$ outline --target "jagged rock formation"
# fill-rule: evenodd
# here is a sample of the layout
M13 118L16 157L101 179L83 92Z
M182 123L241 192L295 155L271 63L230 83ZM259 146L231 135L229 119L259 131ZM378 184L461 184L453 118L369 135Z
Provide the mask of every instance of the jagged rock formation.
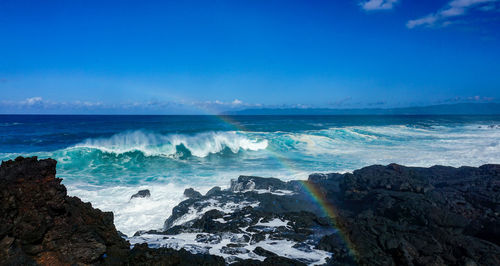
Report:
M185 196L189 198L198 198L202 196L201 193L200 193L192 188L187 188L189 189L185 189L184 194L183 192L184 196Z
M307 181L284 182L277 179L243 176L232 182L230 189L225 190L215 187L204 195L188 190L189 198L174 208L162 231L139 232L128 240L135 244L133 250L114 228L112 213L101 211L75 197L67 196L65 188L55 176L56 161L50 159L42 160L32 157L3 162L0 168L0 265L222 265L229 262L238 265L301 265L315 263L337 265L500 265L500 165L484 165L480 167L452 167L436 166L428 168L406 167L394 164L386 166L370 166L347 174L312 174ZM314 187L314 196L322 199L335 209L335 217L325 217L325 212L312 200L309 188ZM145 241L157 249L140 243Z
M113 214L92 208L91 203L85 203L76 197L66 196L66 188L61 184L61 179L55 177L56 171L56 161L51 159L39 160L35 157L29 158L18 158L13 161L2 162L0 169L0 265L7 265L152 265L176 265L180 262L198 263L208 265L224 265L223 259L213 256L193 255L184 250L178 251L170 249L158 249L152 250L144 246L138 246L131 250L128 242L119 236L113 223Z
M293 258L298 263L318 263L322 261L334 265L500 265L500 165L486 165L479 167L462 167L458 168L438 166L428 168L408 167L393 164L386 166L370 166L347 174L312 174L304 184L298 181L283 182L277 179L242 176L232 182L229 190L214 189L204 196L187 199L174 208L171 216L166 220L164 231L152 231L139 234L131 240L139 242L146 237L159 246L182 246L177 240L182 239L191 252L222 255L229 262L252 265L283 257ZM316 187L314 196L322 198L335 209L334 223L326 219L316 203L310 201L310 192L306 187ZM329 258L325 259L320 251L326 251ZM282 241L295 244L285 246Z
M151 196L150 191L147 189L143 190L140 190L136 193L132 195L130 199L137 198L147 198Z
M428 168L408 167L392 164L387 166L371 166L355 171L351 174L312 175L308 180L317 186L324 188L325 195L339 210L338 226L347 236L353 244L357 254L356 260L363 265L500 265L499 233L500 223L500 165L484 165L478 168L470 167L457 168L438 166ZM321 242L321 247L334 252L339 257L345 256L336 246L336 239L325 237Z
M205 196L199 195L187 199L174 208L171 215L166 221L163 231L138 232L130 239L132 243L140 243L146 241L152 245L176 248L181 246L194 253L211 254L223 256L227 263L236 263L240 265L281 265L301 265L315 263L325 263L331 253L314 248L320 237L335 232L328 220L316 214L320 212L317 206L311 206L309 199L297 197L300 181L284 182L278 179L247 176L242 176L232 182L231 189L225 190L216 187L207 192Z

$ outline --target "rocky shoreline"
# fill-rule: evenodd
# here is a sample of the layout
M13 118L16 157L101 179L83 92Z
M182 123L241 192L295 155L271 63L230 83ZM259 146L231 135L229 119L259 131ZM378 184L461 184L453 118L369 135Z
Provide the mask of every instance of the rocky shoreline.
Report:
M55 177L56 171L56 161L52 159L39 160L35 157L27 158L18 157L14 160L3 162L0 168L0 265L7 265L224 265L224 261L221 257L199 254L192 254L184 250L179 251L167 248L153 249L149 248L145 245L137 245L132 249L127 241L120 236L113 223L113 213L101 211L92 207L90 203L84 203L79 198L68 196L65 187L61 184L61 179Z
M32 157L3 162L0 171L0 261L6 265L62 265L66 264L95 265L245 265L427 265L500 265L500 165L484 165L480 167L452 167L436 166L428 168L406 167L394 164L386 166L375 165L344 174L312 174L307 181L284 182L279 179L241 176L226 190L215 187L204 195L192 189L185 191L186 200L178 204L171 213L165 213L166 220L163 230L137 232L134 236L122 236L113 225L113 214L96 209L75 197L67 196L65 188L55 176L56 161L50 159L42 160ZM142 191L132 197L148 197L150 192Z

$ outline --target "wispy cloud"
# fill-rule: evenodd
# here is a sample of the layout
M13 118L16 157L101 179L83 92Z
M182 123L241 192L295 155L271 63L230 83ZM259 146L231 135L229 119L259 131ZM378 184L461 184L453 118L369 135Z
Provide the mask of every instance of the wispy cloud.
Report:
M360 5L363 9L367 11L382 10L389 10L393 8L394 6L399 0L370 0L366 1L361 1Z
M234 99L233 101L223 101L219 100L211 101L194 101L186 104L205 110L209 110L222 111L230 109L246 108L251 107L258 107L263 105L261 104L247 103L242 101L238 99Z
M20 103L30 106L42 103L43 100L42 97L30 97L32 98L28 98Z
M466 15L470 9L477 9L485 12L496 9L494 8L496 7L491 5L500 0L453 0L444 7L436 12L414 20L409 20L406 25L410 29L421 26L427 27L440 26L446 26L452 23L452 19L462 16Z
M298 109L321 108L359 108L382 107L403 107L415 105L427 105L449 103L461 103L472 102L477 103L498 102L495 97L479 96L457 96L452 98L437 100L439 101L389 103L385 101L364 102L358 101L354 101L352 97L346 97L346 98L324 104L305 104L301 103L289 104L271 104L247 103L241 100L237 99L230 101L223 101L219 100L207 101L178 102L170 101L162 101L156 100L135 102L115 103L109 103L86 101L81 101L61 102L46 100L41 97L31 97L23 100L15 101L0 100L0 114L112 114L217 114L229 111L234 111L246 109L275 108L293 108Z
M230 101L219 101L221 100L207 101L177 102L171 101L161 101L157 100L133 102L115 103L107 103L87 101L64 101L60 102L56 101L46 100L41 97L36 96L17 101L0 100L0 113L94 113L132 113L136 112L141 113L194 113L207 114L239 109L264 106L262 104L248 103L238 99Z

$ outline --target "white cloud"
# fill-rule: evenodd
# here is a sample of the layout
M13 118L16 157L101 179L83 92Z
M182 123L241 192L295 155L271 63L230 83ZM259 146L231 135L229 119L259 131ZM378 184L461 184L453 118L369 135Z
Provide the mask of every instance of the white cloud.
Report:
M231 101L214 100L212 101L193 101L189 102L181 101L165 101L157 100L128 102L108 103L78 100L74 101L55 101L43 99L42 97L31 97L23 100L0 100L0 113L31 113L70 114L167 114L171 113L176 114L215 114L228 111L239 110L247 108L311 108L312 106L301 104L295 104L273 105L258 103L248 103L236 98Z
M21 103L23 103L27 105L33 105L37 104L42 103L43 100L42 97L30 97L32 98L28 98Z
M469 9L477 8L483 11L488 11L488 8L485 9L485 6L500 0L454 0L449 2L445 7L436 12L417 19L411 20L407 22L406 26L411 29L420 26L425 26L429 27L436 26L445 26L451 24L450 19L456 17L465 15Z
M417 19L408 21L406 25L407 27L411 29L421 25L434 25L438 19L438 17L434 14L433 14Z
M368 11L379 10L388 10L393 8L394 4L395 4L400 0L367 0L369 1L364 1L360 3L360 5L363 9Z
M232 103L234 105L241 105L244 103L240 100L236 99L234 99Z

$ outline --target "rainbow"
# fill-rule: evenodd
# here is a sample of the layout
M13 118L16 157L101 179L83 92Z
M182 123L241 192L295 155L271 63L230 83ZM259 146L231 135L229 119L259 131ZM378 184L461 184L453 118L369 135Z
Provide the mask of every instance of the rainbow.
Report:
M299 183L310 200L316 204L328 219L330 225L335 228L346 245L349 253L354 259L358 258L357 252L354 245L343 228L338 226L339 222L338 221L339 218L337 209L326 197L326 196L315 183L305 180L301 180ZM265 150L282 165L290 173L295 173L297 172L292 164L283 156L279 152L274 150L272 147L268 146ZM229 116L213 114L217 112L208 112L206 113L212 115L235 129L235 131L248 132L248 130L235 121Z
M328 200L325 195L315 183L304 180L300 181L300 182L312 201L316 203L320 208L324 214L329 220L330 225L335 228L336 228L340 236L346 245L348 249L349 253L353 258L357 258L357 253L355 248L352 242L349 238L346 233L342 228L338 226L338 220L339 218L337 208L332 204Z

